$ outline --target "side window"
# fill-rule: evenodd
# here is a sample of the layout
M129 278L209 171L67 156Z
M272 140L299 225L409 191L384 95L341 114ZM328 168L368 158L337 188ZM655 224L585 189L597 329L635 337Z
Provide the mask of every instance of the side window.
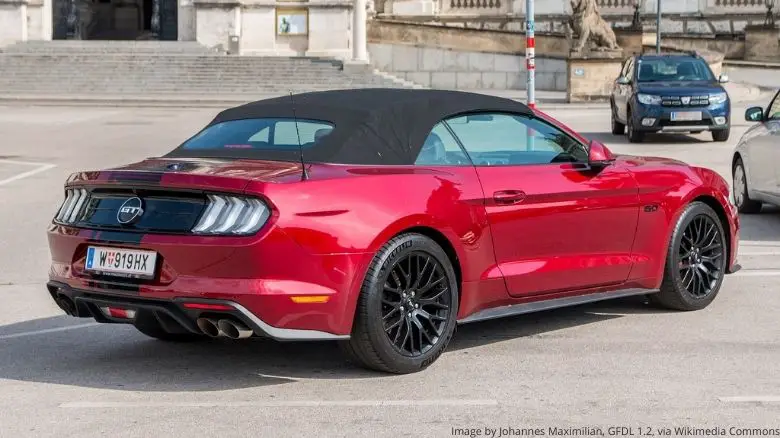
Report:
M625 75L629 80L631 83L635 82L634 71L635 62L634 64L634 58L630 58L629 61Z
M769 107L767 111L767 119L772 120L780 120L780 90L776 95Z
M559 163L586 163L588 159L587 147L557 128L538 119L520 115L492 113L462 116L448 120L447 123L464 146L475 165L484 166L509 165L525 165Z
M446 166L461 165L470 165L468 158L458 144L456 140L444 124L440 121L432 130L428 136L415 162L415 165L427 166L428 165L442 165Z
M302 144L314 142L323 136L329 134L333 127L327 124L302 121L297 121L297 130L295 121L280 121L275 124L273 144L288 144L297 145L299 137Z

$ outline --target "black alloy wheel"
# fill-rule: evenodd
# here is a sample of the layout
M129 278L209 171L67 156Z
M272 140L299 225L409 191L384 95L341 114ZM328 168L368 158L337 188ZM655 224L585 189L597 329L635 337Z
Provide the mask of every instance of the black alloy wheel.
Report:
M704 309L715 299L722 285L728 261L728 238L719 217L711 207L699 201L687 205L678 220L672 235L667 253L663 280L659 292L648 296L651 302L669 309L689 311Z
M452 308L452 302L449 291L450 285L442 265L429 254L421 252L413 252L408 254L394 265L384 285L382 297L382 319L385 325L384 331L397 351L405 356L416 357L429 351L441 339Z
M412 373L423 370L436 361L446 348L454 334L459 300L457 279L453 265L447 253L434 241L426 236L415 233L406 233L391 239L374 256L364 280L355 315L352 332L349 340L339 343L350 360L366 368L379 371L400 374Z
M725 250L717 224L708 215L698 215L690 222L684 230L678 252L679 262L679 270L682 282L686 290L695 298L703 298L712 293L724 270Z

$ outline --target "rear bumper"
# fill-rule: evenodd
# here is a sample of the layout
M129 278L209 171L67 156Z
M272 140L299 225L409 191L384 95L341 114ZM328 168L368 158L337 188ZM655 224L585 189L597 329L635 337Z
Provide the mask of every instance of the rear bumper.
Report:
M202 334L196 323L197 319L203 317L213 318L228 317L239 320L252 329L255 335L281 341L338 340L349 339L349 335L341 335L315 330L281 328L270 325L238 302L227 300L190 298L158 299L118 294L101 293L73 288L64 283L52 281L47 283L47 288L52 297L69 316L85 318L92 318L101 323L133 323L132 319L110 317L99 309L104 306L139 311L147 311L153 313L164 327L171 333L184 332ZM185 304L222 305L230 309L194 309L185 307ZM61 305L63 296L71 305Z

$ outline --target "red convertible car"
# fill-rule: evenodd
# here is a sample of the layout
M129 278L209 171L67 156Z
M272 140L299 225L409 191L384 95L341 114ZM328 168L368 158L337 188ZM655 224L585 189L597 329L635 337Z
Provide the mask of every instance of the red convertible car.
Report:
M307 93L264 100L221 111L205 128L166 155L117 168L73 174L65 184L65 198L48 232L52 260L48 291L65 313L106 323L130 323L147 336L170 341L187 341L214 337L241 338L266 337L281 341L336 340L355 363L383 372L408 373L425 369L443 353L459 324L632 295L647 295L652 302L671 309L696 310L708 306L717 295L725 275L737 269L739 221L725 180L713 171L664 158L613 155L603 144L587 140L550 117L513 100L456 91L367 89Z

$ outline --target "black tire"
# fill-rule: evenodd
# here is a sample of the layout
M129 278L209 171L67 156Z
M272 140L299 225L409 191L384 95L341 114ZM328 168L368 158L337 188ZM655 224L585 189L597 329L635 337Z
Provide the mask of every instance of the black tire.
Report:
M611 131L613 135L624 135L625 133L626 126L622 123L618 121L616 116L615 111L614 105L611 105Z
M437 360L451 340L455 331L459 300L458 285L454 269L447 255L442 248L429 238L419 234L409 233L393 238L378 251L370 265L361 290L350 340L340 342L342 349L353 362L368 369L397 374L405 374L421 371ZM412 271L423 264L422 275L412 275ZM428 319L420 312L432 312L434 318ZM416 278L421 278L420 283L425 282L425 287L416 284ZM395 345L391 337L396 338L401 345ZM409 342L405 333L401 338L403 332L410 333ZM385 319L390 327L386 330ZM415 352L415 341L419 347ZM408 270L409 276L403 275ZM426 327L430 330L419 330Z
M719 292L728 262L727 238L719 218L712 208L701 202L693 202L686 207L674 228L667 253L663 280L660 288L660 292L649 296L651 303L673 310L688 311L700 310L708 306L715 298ZM703 271L708 268L712 275Z
M133 324L138 331L147 336L160 340L168 342L192 342L206 339L205 335L200 335L184 331L175 333L167 331L156 317L153 312L139 310L136 315L136 318Z
M755 214L760 212L762 208L762 203L751 199L748 194L748 187L747 178L743 162L739 156L735 162L732 171L732 188L734 201L739 213L750 214Z
M627 135L629 142L634 143L641 143L644 138L644 133L635 130L632 114L631 114L630 109L627 113Z
M724 142L728 140L730 135L730 128L726 128L728 129L722 130L711 131L713 141L718 142Z

